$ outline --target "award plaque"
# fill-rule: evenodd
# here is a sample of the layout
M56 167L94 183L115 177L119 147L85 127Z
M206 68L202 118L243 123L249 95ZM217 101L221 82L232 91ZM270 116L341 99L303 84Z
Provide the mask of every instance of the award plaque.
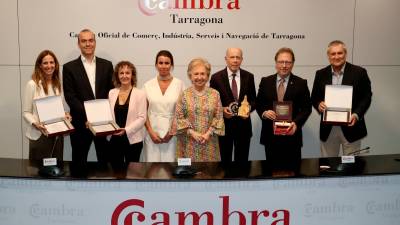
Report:
M351 116L352 98L353 87L348 85L326 85L325 90L325 103L327 107L323 114L323 122L326 123L340 125L344 125L349 124L351 120Z
M234 102L230 103L228 107L230 112L234 115L232 116L236 116L238 115L239 105L237 102Z
M273 110L275 111L276 115L276 120L283 121L290 121L291 123L292 117L292 103L291 101L287 101L279 102L275 101L273 104Z
M238 110L238 116L245 118L248 118L250 114L250 106L248 101L247 100L247 95L245 95L243 101L242 101L240 106Z
M85 101L84 104L85 109L88 122L88 127L92 132L96 136L105 136L110 135L119 131L120 127L117 125L113 119L110 106L108 99L97 99L93 100Z
M351 119L351 109L345 108L329 108L329 107L324 111L323 116L323 121L324 123L340 125L345 125L350 123Z
M117 132L120 128L119 127L115 122L111 121L110 123L96 125L89 123L89 128L95 136L105 136L110 135Z
M41 132L46 136L50 137L62 135L67 134L74 131L74 127L73 126L68 119L65 118L65 113L63 105L62 96L49 96L44 98L36 99L34 102L37 110L40 123L42 123L46 130Z
M290 126L292 121L292 101L288 101L278 102L277 101L273 103L273 109L276 115L276 119L273 122L273 130L275 135L286 135L287 131L287 130Z

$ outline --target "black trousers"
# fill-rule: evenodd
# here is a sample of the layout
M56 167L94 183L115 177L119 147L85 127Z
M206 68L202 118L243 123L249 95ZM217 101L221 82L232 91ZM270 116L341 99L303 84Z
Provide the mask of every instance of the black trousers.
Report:
M221 162L231 162L232 160L232 153L234 153L234 161L237 162L244 162L248 161L249 154L249 150L251 137L239 137L240 135L236 137L234 137L230 135L225 135L227 136L219 136L219 141L221 158Z
M114 168L120 168L126 165L130 162L139 162L140 155L142 151L143 146L143 142L133 143L135 144L130 144L126 134L121 136L117 136L113 135L110 141L110 151L109 151L111 163Z
M264 146L265 148L266 161L271 169L282 170L294 170L298 169L299 162L301 161L301 145L291 144L287 142L282 142L278 144L277 143L273 143Z
M87 169L87 159L89 150L92 143L94 141L96 152L97 160L99 165L103 166L107 165L108 159L108 153L107 155L108 147L108 142L105 137L95 137L89 129L76 129L75 132L70 133L70 137L72 149L72 163L75 169L79 170L82 169L83 171ZM74 171L77 172L79 171Z

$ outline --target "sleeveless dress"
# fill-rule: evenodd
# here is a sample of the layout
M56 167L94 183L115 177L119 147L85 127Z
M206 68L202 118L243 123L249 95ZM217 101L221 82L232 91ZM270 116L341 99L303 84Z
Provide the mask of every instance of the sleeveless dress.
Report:
M148 81L144 85L144 90L146 94L148 102L148 116L152 129L159 134L160 137L164 137L170 129L172 121L174 117L176 103L180 95L184 89L184 85L182 81L174 77L163 96L156 77ZM155 144L148 133L146 133L144 144L143 161L150 162L171 162L176 161L175 157L176 143L176 137L172 137L169 143Z

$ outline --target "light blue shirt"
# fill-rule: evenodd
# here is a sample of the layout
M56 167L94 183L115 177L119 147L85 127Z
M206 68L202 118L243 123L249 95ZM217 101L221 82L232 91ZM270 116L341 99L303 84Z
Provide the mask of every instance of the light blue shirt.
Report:
M343 76L344 72L345 64L344 64L339 72L335 72L331 66L332 78L332 84L335 85L340 85L342 84Z

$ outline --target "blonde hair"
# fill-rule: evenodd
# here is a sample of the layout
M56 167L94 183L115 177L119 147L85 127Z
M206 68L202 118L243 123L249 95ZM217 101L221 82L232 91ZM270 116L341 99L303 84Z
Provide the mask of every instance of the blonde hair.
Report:
M187 74L190 80L191 76L191 73L194 68L198 66L204 66L205 70L206 68L207 75L209 78L211 70L211 66L209 62L206 59L202 58L195 58L191 60L188 66L187 73Z

